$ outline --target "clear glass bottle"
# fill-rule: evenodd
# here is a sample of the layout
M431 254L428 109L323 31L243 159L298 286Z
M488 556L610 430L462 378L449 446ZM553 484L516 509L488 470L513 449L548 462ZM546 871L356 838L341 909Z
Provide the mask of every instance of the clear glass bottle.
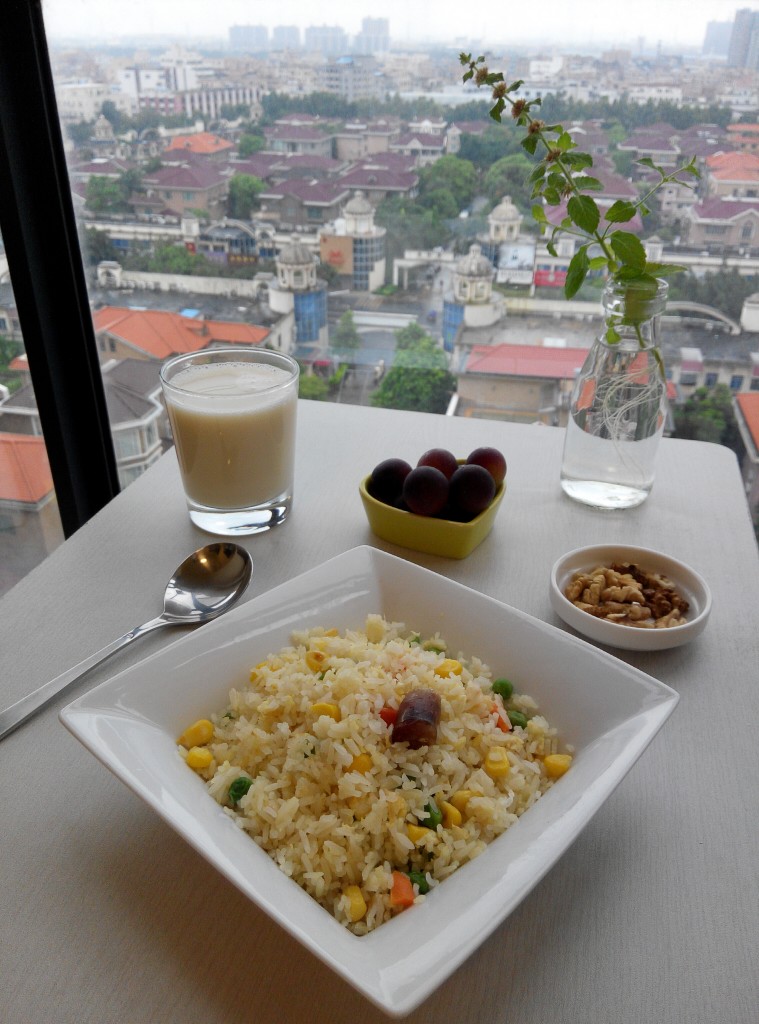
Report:
M664 428L666 385L658 349L659 320L666 304L667 282L609 282L603 294L605 329L594 342L574 386L567 428L561 472L561 486L568 497L599 509L622 509L637 506L646 499L653 485L656 453Z

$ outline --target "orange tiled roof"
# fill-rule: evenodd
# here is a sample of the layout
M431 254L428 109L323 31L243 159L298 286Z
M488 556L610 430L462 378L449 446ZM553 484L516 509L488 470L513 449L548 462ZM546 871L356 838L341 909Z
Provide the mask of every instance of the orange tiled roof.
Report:
M13 371L19 372L24 371L28 371L29 368L28 363L28 357L26 353L22 353L15 357L9 364L8 368Z
M0 433L0 500L33 504L37 503L54 489L44 439L39 436Z
M466 364L465 372L524 377L551 378L571 380L584 362L589 350L576 348L558 348L502 343L494 346L473 346Z
M759 450L759 393L742 393L737 395L737 402L741 413L746 423L755 447Z
M117 307L104 307L94 312L93 319L96 334L105 332L153 358L164 359L176 354L198 351L212 344L234 344L259 345L270 335L267 328L241 323L207 320L196 320L168 311L139 310Z
M234 144L211 133L203 132L195 134L175 136L166 150L182 150L204 155L212 155L234 149Z
M712 177L722 180L759 180L759 157L750 153L730 151L716 153L711 156L707 157L706 163Z

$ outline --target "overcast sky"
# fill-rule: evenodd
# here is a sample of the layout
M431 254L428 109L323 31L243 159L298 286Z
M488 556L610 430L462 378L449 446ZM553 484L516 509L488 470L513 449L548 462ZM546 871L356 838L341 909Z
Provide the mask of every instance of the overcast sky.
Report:
M759 9L759 0L602 0L500 0L479 0L475 4L464 0L365 0L332 0L323 6L311 0L42 0L49 36L110 40L120 35L151 34L215 37L224 40L231 25L326 24L342 26L351 36L360 30L363 16L388 17L391 38L455 43L465 39L492 41L494 45L506 42L557 43L591 47L610 42L633 49L641 36L649 48L661 42L665 49L701 45L708 21L732 21L738 8Z

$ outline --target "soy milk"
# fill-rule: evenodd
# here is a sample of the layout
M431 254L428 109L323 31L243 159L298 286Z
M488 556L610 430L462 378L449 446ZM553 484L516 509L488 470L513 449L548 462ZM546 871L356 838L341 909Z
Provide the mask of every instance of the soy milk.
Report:
M291 372L271 364L232 361L192 365L180 371L171 379L171 392L167 396L167 406L185 490L189 499L199 505L219 509L240 509L262 504L291 493L297 401L297 387Z

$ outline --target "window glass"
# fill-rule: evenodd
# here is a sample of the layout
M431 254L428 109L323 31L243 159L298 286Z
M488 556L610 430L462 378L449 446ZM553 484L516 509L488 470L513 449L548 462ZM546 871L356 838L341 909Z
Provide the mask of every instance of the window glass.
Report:
M569 307L563 295L578 245L568 236L549 246L531 216L531 159L509 114L499 126L489 116L489 93L462 86L458 52L469 33L494 39L488 60L511 79L524 79L526 96L542 95L546 120L568 123L579 148L592 154L602 188L596 198L603 208L645 195L654 176L640 158L674 169L680 154L697 156L701 176L692 192L679 186L628 227L645 243L651 260L686 265L688 272L671 279L671 298L718 311L713 323L677 313L662 326L667 375L680 381L681 350L700 348L705 359L720 360L725 322L752 325L749 297L759 291L759 280L739 252L754 237L731 221L732 209L757 187L732 173L752 144L729 127L759 117L751 55L732 45L732 11L718 30L697 19L678 20L657 8L657 29L666 46L642 37L628 43L630 22L607 4L609 48L569 30L598 17L598 6L580 2L562 34L567 5L549 0L539 40L517 25L508 44L498 42L486 17L445 4L432 23L412 5L382 0L366 19L344 2L329 9L338 32L306 32L318 19L307 0L254 9L229 0L134 0L46 0L45 7L59 108L114 436L126 432L135 415L118 397L125 389L139 396L138 436L152 443L116 440L120 479L133 480L171 443L157 385L161 361L175 352L226 342L277 346L300 359L310 398L533 422L550 406L563 427L572 377L558 380L549 369L538 387L504 367L480 390L475 370L482 347L529 345L548 367L556 364L542 349L587 348L598 331L603 272L594 267ZM759 351L759 334L750 325L734 336L739 362ZM290 258L305 251L310 262L306 276ZM558 35L544 54L549 23Z
M51 473L22 339L3 243L0 235L0 596L8 591L64 540Z

